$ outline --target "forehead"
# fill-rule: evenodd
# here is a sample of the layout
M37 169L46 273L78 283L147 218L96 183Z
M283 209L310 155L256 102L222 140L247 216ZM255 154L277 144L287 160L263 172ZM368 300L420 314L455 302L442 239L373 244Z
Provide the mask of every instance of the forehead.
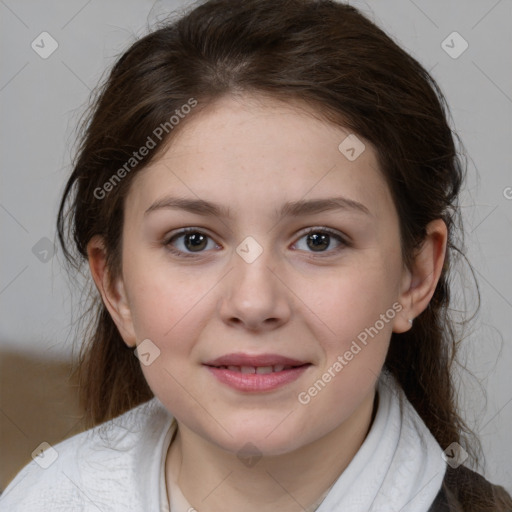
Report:
M292 103L266 97L248 95L241 97L224 97L193 115L174 136L166 150L145 169L138 173L130 190L128 201L139 208L147 208L157 199L171 193L183 197L207 199L225 205L233 212L246 206L263 213L285 202L342 195L366 205L377 217L393 206L390 193L378 165L377 155L371 144L344 128L328 122L299 102Z

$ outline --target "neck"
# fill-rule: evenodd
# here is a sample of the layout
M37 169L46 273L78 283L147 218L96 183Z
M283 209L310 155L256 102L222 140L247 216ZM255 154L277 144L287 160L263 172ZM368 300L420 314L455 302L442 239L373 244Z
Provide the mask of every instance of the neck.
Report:
M291 452L276 456L264 456L254 464L244 464L236 454L224 450L205 439L178 422L178 432L168 451L166 461L166 479L168 483L173 475L186 499L199 512L212 512L220 510L228 512L243 510L249 512L270 512L279 508L280 512L302 512L315 510L327 492L348 465L361 446L371 426L376 410L376 395L374 389L346 421L324 436Z

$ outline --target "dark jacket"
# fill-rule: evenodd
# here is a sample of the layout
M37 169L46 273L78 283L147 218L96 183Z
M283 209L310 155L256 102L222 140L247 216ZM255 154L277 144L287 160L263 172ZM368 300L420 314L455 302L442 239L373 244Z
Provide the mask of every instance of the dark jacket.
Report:
M456 470L448 466L442 486L440 491L428 512L512 512L512 499L505 489L501 486L491 484L483 477L477 473L463 466L459 466Z

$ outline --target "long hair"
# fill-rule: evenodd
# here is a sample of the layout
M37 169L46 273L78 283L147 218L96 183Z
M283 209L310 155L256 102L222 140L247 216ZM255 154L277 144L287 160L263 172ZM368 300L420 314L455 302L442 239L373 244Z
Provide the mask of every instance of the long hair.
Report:
M84 121L74 167L63 194L58 217L58 234L67 259L78 267L87 260L87 244L95 234L104 237L112 278L119 272L124 200L134 176L155 159L178 131L204 107L223 96L253 91L279 98L305 102L328 122L334 122L369 140L376 148L380 169L388 183L399 217L403 259L407 265L424 239L429 221L443 218L449 233L446 259L434 296L411 330L402 334L393 334L385 365L405 390L406 395L443 449L457 441L471 453L478 441L464 442L463 435L472 435L459 414L451 373L461 336L451 315L449 279L454 261L463 249L462 227L457 200L465 169L456 146L457 139L449 125L449 111L443 94L430 74L376 25L351 6L328 0L211 0L194 7L178 20L172 20L136 42L121 56L97 91L88 116ZM94 299L97 312L80 356L79 367L81 398L89 425L101 423L153 397L132 350L127 347L98 295ZM141 146L163 125L162 138L152 137L156 147L117 180L111 180ZM174 127L168 120L193 98L198 105Z

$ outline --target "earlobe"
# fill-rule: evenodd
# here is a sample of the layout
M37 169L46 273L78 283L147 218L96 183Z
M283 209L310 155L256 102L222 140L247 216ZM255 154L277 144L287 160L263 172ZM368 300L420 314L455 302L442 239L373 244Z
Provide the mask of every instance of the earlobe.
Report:
M92 277L105 305L118 329L123 339L128 346L135 347L136 343L136 339L133 327L131 312L122 277L112 280L108 270L106 252L103 239L99 236L94 236L87 245L88 261Z
M417 251L411 264L404 277L401 295L399 300L403 307L400 315L396 317L393 331L399 333L409 330L412 326L412 320L419 316L427 307L436 289L442 271L445 258L447 242L447 227L442 219L436 219L428 224L426 231L426 236L421 246Z

